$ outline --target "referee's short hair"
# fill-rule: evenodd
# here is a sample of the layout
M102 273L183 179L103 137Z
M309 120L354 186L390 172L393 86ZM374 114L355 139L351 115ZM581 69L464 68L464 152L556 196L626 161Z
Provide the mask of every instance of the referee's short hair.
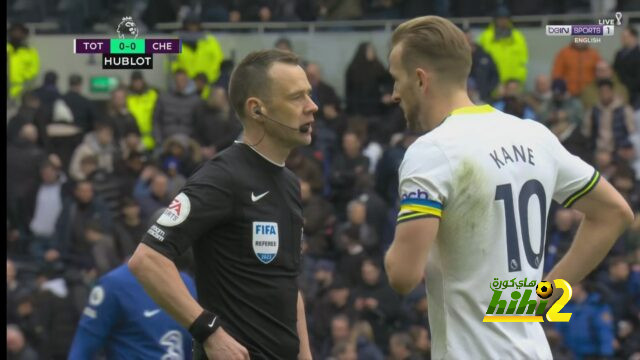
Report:
M270 68L274 63L278 62L295 65L299 65L299 60L298 56L291 52L274 49L267 49L253 52L247 55L238 65L231 75L229 86L229 96L231 104L241 121L245 115L244 107L246 100L250 97L258 97L264 99L270 90L270 80L268 76L268 72Z

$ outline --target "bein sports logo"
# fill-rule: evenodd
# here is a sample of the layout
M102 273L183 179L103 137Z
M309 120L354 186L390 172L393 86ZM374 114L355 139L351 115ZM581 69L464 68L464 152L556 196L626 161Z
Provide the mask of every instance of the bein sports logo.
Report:
M528 283L526 278L517 282L515 278L510 280L499 281L496 277L489 287L494 292L489 305L482 322L543 322L543 314L549 301L549 297L553 294L554 288L550 282L546 281L541 281L536 285L535 279ZM572 297L572 290L570 284L566 281L562 279L553 280L555 287L563 290L561 297L552 305L546 315L547 321L552 322L568 322L571 317L572 313L559 313ZM507 299L501 299L504 290L511 291L511 301L507 304ZM536 295L542 300L531 299L534 289L527 289L522 292L519 289L524 288L535 288ZM507 289L515 287L515 290L507 290Z
M420 189L416 189L418 190L407 193L403 193L401 196L401 200L412 199L421 199L428 200L429 196L428 192Z

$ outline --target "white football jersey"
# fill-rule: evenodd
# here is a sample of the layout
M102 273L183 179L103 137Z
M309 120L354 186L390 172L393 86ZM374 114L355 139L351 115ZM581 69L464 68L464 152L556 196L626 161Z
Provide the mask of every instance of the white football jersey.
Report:
M594 187L600 176L593 167L568 152L546 127L534 121L520 119L497 110L488 105L458 108L440 125L414 142L407 150L399 171L401 205L397 223L432 216L441 217L437 239L430 252L426 273L426 281L433 359L551 359L552 355L540 323L509 323L483 322L493 293L489 286L495 278L506 280L514 278L540 281L542 276L546 222L552 199L568 207ZM501 299L511 300L507 292Z

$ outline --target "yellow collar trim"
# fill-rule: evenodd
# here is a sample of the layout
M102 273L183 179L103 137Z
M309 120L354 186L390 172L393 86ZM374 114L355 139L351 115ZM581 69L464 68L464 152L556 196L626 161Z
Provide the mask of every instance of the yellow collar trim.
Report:
M485 105L481 105L469 106L456 109L450 113L452 114L450 115L459 115L478 114L489 113L495 111L495 109L486 103Z

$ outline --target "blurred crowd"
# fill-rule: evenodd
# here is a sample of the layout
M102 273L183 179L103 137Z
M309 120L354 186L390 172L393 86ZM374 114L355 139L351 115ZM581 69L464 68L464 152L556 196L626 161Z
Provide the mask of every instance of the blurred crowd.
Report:
M196 69L197 57L199 44L211 44L207 36L195 39L190 60L178 59L172 69L172 86L165 92L146 82L143 72L133 72L127 82L115 89L106 104L88 100L83 77L72 74L68 79L69 91L61 94L56 71L46 71L43 83L31 88L23 82L10 94L21 105L7 123L7 355L9 359L65 359L90 289L97 278L126 261L151 223L170 202L195 168L232 144L243 131L228 102L227 85L232 63L221 59L210 74ZM387 284L381 258L392 240L399 205L397 170L407 148L421 135L407 131L401 109L390 99L394 84L371 43L361 43L344 74L345 98L340 98L332 86L323 81L322 66L306 58L303 65L312 86L312 97L318 106L311 145L294 151L285 164L300 178L304 211L303 266L299 281L305 300L309 333L316 359L430 359L430 340L425 289L422 285L406 297L399 297ZM532 89L525 89L528 57L526 39L511 23L507 9L500 7L495 20L475 40L466 28L473 51L473 65L467 89L474 101L548 126L569 151L595 166L624 196L637 214L640 210L640 52L637 29L626 28L612 65L595 48L572 42L554 56L547 73L537 75ZM620 239L602 265L581 284L573 285L573 298L564 310L573 313L571 323L545 326L555 358L640 358L640 218ZM548 272L567 250L580 222L580 213L555 205L549 217L544 270ZM13 52L30 51L25 34L18 25L8 41ZM295 51L284 37L274 46ZM397 1L370 1L379 6L405 4ZM187 270L193 267L188 252L183 260ZM10 66L27 66L10 57Z
M446 17L488 16L498 5L507 5L515 15L519 15L611 13L617 11L640 11L640 0L612 0L608 1L592 0L544 0L532 2L526 2L514 0L434 0L430 1L418 0L153 0L153 7L150 0L7 0L7 14L10 22L36 22L47 21L59 23L57 32L76 33L92 32L95 23L119 23L121 16L133 16L138 25L152 30L157 23L183 21L187 14L195 12L206 22L269 22L354 20L365 19L401 19L430 14Z

